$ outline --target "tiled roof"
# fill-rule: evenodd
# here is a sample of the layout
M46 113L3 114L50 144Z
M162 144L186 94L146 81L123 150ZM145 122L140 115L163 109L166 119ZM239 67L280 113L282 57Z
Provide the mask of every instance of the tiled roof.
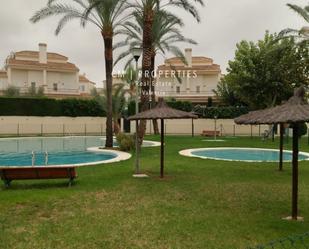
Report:
M186 71L186 70L207 71L220 72L220 66L216 64L212 64L214 65L201 65L189 67L183 66L172 66L160 65L158 68L158 70L164 71L169 70L169 71L173 70L177 70Z
M58 71L73 72L77 72L80 70L75 66L77 65L68 62L64 63L62 63L48 62L47 64L43 64L36 61L19 60L13 59L9 59L7 65L12 67L14 68L31 69L35 69L40 70L45 69L51 71Z
M205 63L209 64L210 62L212 65L213 61L211 58L200 56L194 56L192 57L192 61L193 65L195 63ZM168 59L164 62L169 63L182 63L182 60L178 57L173 57Z
M7 78L7 72L5 71L0 70L0 77L3 78Z
M26 51L20 51L15 53L16 56L24 57L37 58L39 57L39 52L37 51L30 51L24 50ZM67 61L68 59L68 57L61 55L57 53L52 53L48 52L47 55L47 59L50 60L62 60Z
M79 75L79 82L83 82L90 83L95 85L95 83L91 81L84 75Z

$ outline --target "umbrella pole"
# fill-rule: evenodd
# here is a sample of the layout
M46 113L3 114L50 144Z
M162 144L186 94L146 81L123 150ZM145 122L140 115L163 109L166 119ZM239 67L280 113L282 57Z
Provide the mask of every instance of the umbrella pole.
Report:
M283 142L284 130L284 126L281 122L280 127L280 154L279 167L279 171L282 171L283 169Z
M139 160L139 140L138 135L139 123L137 119L136 121L136 136L135 140L136 152L135 169L135 174L140 174L139 163L140 165Z
M292 218L293 220L297 220L298 216L298 151L298 140L299 142L298 133L299 127L297 123L295 123L293 127L293 147L292 172Z
M163 178L164 178L164 119L161 119L161 152L160 167L160 177Z

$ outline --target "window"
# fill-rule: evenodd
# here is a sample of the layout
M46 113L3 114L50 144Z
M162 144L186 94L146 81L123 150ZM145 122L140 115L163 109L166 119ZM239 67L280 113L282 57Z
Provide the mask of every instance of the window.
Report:
M176 89L176 93L178 93L179 95L180 91L180 86L177 86Z
M196 86L196 93L200 93L200 86Z
M82 85L80 86L80 90L84 92L85 91L85 87L86 86Z
M53 84L53 89L54 91L58 91L58 84L56 83Z
M31 82L31 87L34 88L36 87L36 82Z

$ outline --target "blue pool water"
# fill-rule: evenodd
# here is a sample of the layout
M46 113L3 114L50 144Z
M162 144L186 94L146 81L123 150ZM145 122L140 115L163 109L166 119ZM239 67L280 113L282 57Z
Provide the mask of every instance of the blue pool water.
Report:
M216 159L220 160L243 161L268 161L275 162L279 160L279 151L275 150L252 149L234 148L211 148L213 149L208 149L192 151L191 154L202 158ZM292 152L283 152L283 161L292 161ZM305 160L309 159L309 156L304 153L299 153L299 160Z
M32 166L32 150L35 154L35 165L45 165L45 153L48 152L48 165L78 164L91 163L112 159L117 157L116 153L104 152L96 153L87 151L87 148L104 146L104 140L100 137L53 137L49 138L24 138L0 139L0 166Z

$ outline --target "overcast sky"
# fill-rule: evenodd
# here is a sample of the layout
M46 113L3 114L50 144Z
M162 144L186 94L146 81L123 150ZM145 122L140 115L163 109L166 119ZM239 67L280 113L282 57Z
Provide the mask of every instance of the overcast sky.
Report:
M202 22L198 24L187 14L180 13L186 24L183 32L185 36L195 39L199 44L193 47L193 55L210 57L214 59L215 63L220 64L223 72L225 72L229 60L234 58L235 47L236 43L243 39L254 41L263 38L265 31L278 32L286 27L299 28L304 25L304 21L287 7L285 3L295 3L303 6L307 4L309 0L205 0L206 5L205 8L200 8L200 14L202 17ZM36 24L29 23L29 19L35 11L42 7L46 4L47 0L11 0L6 2L5 7L0 9L0 59L3 64L5 60L11 51L30 50L38 50L38 43L43 42L48 43L48 52L57 52L69 57L70 62L75 63L80 69L80 73L86 73L90 80L94 81L101 85L102 81L105 77L104 70L103 44L100 34L96 28L88 25L85 30L81 29L77 21L70 23L59 36L55 36L54 32L58 18L53 17ZM158 56L157 62L162 64L164 57ZM119 64L114 70L122 70L123 64ZM181 43L178 47L185 48L189 46Z

